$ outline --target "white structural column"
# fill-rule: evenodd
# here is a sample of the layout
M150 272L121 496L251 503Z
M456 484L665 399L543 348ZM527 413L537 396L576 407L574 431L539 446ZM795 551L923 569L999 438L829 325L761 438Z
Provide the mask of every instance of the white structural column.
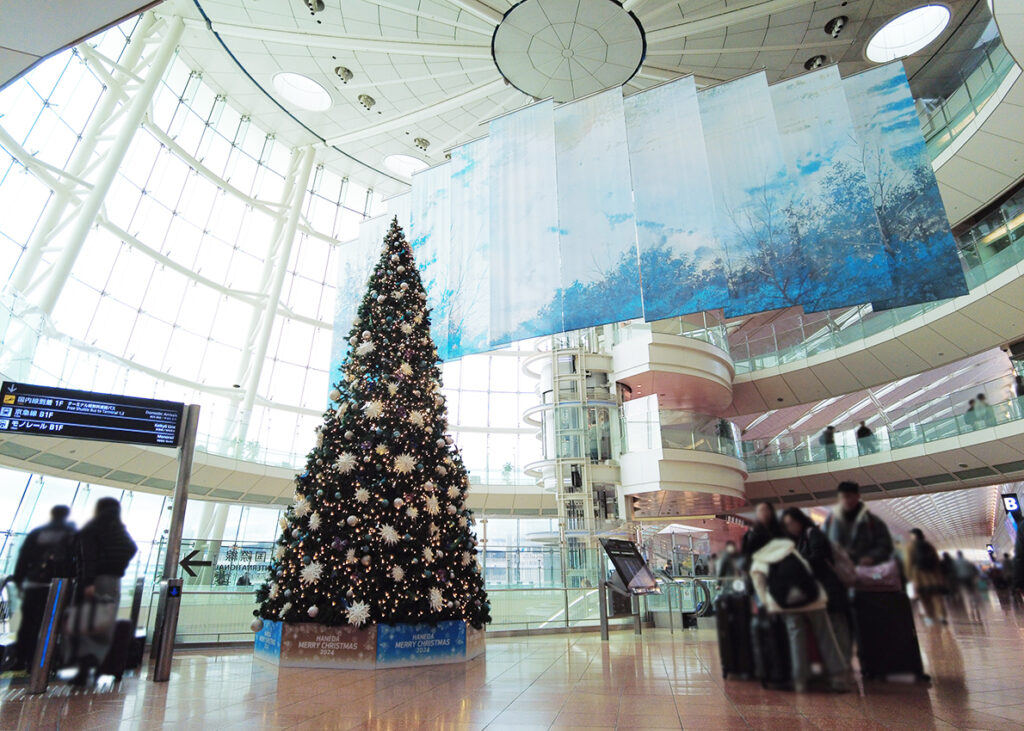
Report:
M39 307L46 315L51 315L70 274L101 209L106 195L124 159L133 138L140 125L158 87L171 62L184 27L180 18L168 17L165 21L162 38L158 49L145 73L143 83L131 97L116 135L104 155L88 195L82 200L58 258L45 282L44 288L37 301Z
M315 153L311 145L293 151L282 198L285 213L276 219L265 259L261 282L261 292L267 295L262 305L254 308L250 319L245 347L236 382L242 388L240 412L232 413L226 428L230 431L236 423L235 441L239 446L245 442L273 327L292 250L312 169Z
M53 198L47 206L43 216L33 233L10 281L10 286L19 293L25 294L39 265L44 250L49 243L73 198L68 187L56 189ZM88 122L65 170L65 178L70 182L82 176L94 153L98 139L110 121L120 99L123 88L115 88L109 83ZM124 69L136 69L155 23L155 18L151 12L147 12L136 28L119 65ZM122 85L132 81L126 72L113 69L112 82Z

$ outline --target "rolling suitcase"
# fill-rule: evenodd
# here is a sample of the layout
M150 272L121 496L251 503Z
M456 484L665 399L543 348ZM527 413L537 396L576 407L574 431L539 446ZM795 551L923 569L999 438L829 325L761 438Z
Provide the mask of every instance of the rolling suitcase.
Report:
M714 604L718 642L723 678L731 675L743 678L753 677L753 661L749 627L751 619L750 598L740 593L723 593L716 598Z
M113 675L117 681L121 680L129 660L129 654L134 641L135 629L129 620L118 619L115 623L111 644L106 656L97 669L97 675Z
M866 678L883 678L888 675L912 674L924 682L930 678L924 672L911 603L904 592L869 592L857 591L854 601L854 614L858 656L862 675Z
M779 689L792 687L792 674L788 634L782 616L762 613L754 617L751 624L751 633L753 644L756 677L761 680L763 687Z

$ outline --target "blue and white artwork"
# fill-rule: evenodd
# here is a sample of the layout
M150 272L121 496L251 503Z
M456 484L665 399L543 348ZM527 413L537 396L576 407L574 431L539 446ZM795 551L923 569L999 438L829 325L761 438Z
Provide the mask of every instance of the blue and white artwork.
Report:
M558 252L559 240L553 111L553 101L547 100L490 122L489 148L491 181L490 192L491 345L499 345L522 339L563 331L560 296L561 276Z
M340 378L340 369L348 351L350 334L369 280L380 257L383 247L383 240L391 221L389 214L361 222L357 240L338 245L337 283L333 324L329 378L331 389Z
M449 277L449 261L451 253L450 233L451 229L450 162L416 173L413 179L408 236L427 296L427 304L430 309L431 333L439 354L448 353L448 307L450 300Z
M802 305L806 311L816 311L862 303L885 296L892 288L879 229L839 71L833 66L772 85L769 90L789 179L794 182L784 197L777 197L778 210L771 212L776 221L760 270L790 305Z
M730 297L724 309L726 317L779 308L792 304L783 283L773 279L772 254L778 238L784 229L781 209L794 183L787 175L766 77L762 72L698 92L698 98L714 198L716 239L727 266Z
M696 87L692 76L627 97L624 104L636 217L644 315L648 322L677 315L724 307L728 298L725 261L714 235L714 203Z
M441 355L446 360L453 360L468 354L485 352L490 349L490 199L489 140L484 138L455 149L451 154L450 195L452 211L456 213L451 216L451 251L448 287L450 294L448 311L447 352Z
M442 621L435 625L415 624L377 625L377 648L376 663L377 667L414 665L464 661L466 656L466 623L462 621Z
M868 183L878 219L893 287L889 296L872 302L876 310L933 301L966 294L968 290L921 130L912 95L901 62L895 62L846 78L843 83L856 130Z
M563 329L571 330L642 317L642 309L634 211L630 181L630 165L621 90L616 88L560 107L554 111L559 232L559 249L561 264L561 292L551 300L550 307L562 306Z

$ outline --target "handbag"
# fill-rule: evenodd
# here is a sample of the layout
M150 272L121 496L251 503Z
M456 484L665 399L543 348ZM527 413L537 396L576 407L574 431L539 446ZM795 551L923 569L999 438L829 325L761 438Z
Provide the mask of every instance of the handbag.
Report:
M895 559L890 559L884 562L870 566L859 566L855 568L857 579L854 587L857 591L874 592L898 592L902 590L902 577L898 563Z
M118 606L116 602L93 599L92 601L79 603L68 608L64 615L64 634L69 637L101 637L110 633L116 621Z
M857 569L854 563L845 549L835 542L830 540L832 552L832 560L828 562L831 568L839 580L845 587L850 588L855 586L857 581Z

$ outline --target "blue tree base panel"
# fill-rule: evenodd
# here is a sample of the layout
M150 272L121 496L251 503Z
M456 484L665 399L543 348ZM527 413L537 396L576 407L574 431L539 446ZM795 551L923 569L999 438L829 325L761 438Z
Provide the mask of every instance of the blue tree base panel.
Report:
M283 667L343 669L364 669L405 667L465 662L485 653L484 630L471 627L463 621L444 621L436 625L414 624L347 626L331 627L313 623L299 623L264 621L262 629L255 635L254 656L258 659Z

